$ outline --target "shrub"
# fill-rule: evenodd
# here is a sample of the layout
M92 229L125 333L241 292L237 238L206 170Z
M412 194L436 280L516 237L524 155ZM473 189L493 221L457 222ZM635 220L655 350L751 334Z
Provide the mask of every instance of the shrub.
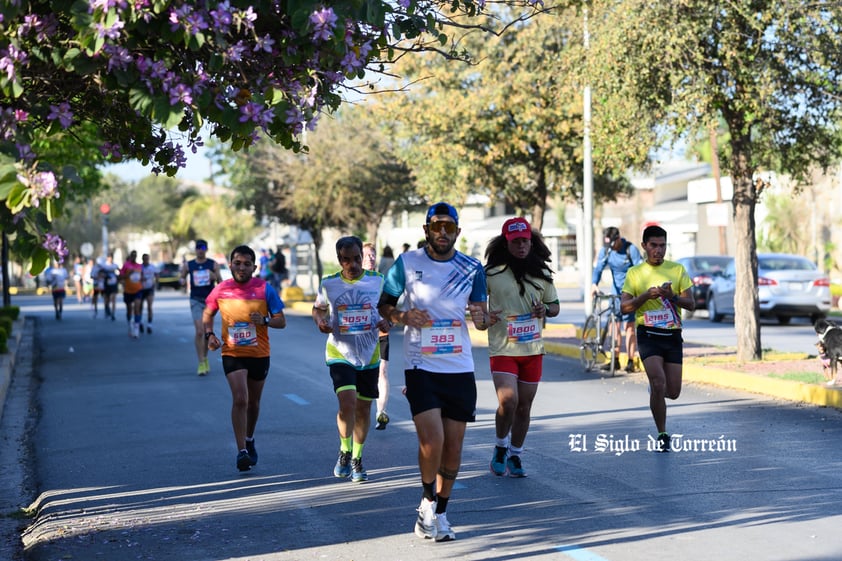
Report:
M20 306L8 306L6 307L0 307L0 316L9 317L14 321L18 319L20 314Z

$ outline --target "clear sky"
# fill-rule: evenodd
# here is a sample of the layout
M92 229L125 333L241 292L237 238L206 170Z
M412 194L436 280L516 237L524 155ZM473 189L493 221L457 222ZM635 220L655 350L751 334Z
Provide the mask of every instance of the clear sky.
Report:
M207 150L203 147L199 147L195 155L187 149L187 166L179 171L176 178L193 181L207 181L210 175L210 162L205 156ZM113 174L126 181L131 181L135 182L146 177L151 174L151 166L143 167L137 160L123 163L110 165L103 167L103 172Z

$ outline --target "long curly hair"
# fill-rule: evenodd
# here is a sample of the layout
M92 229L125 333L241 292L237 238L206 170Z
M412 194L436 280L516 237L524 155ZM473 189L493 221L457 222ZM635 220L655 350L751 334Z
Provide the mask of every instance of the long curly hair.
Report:
M551 283L553 282L553 272L548 265L551 261L551 254L540 233L532 230L532 248L525 259L515 259L509 251L506 238L502 235L498 235L489 242L485 252L486 264L484 268L488 277L504 272L507 268L511 270L519 286L519 292L522 297L525 293L525 282L537 289L541 288L539 284L526 277L539 278ZM505 266L492 274L488 272L499 266Z

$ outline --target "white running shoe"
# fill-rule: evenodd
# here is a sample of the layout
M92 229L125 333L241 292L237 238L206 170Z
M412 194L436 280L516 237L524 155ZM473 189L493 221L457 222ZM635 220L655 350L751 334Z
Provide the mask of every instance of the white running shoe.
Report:
M435 523L437 531L435 539L436 542L451 541L456 539L455 533L447 520L446 513L435 514Z
M417 510L418 516L415 525L415 532L416 536L426 539L433 539L437 536L436 513L435 515L436 502L423 498L420 505Z

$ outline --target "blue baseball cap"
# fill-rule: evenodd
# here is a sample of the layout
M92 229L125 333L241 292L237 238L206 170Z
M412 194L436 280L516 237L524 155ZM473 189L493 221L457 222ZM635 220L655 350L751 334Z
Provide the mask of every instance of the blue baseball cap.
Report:
M438 215L446 215L451 217L458 226L458 213L454 207L444 202L440 202L431 206L428 210L426 218L426 223L429 224L432 217Z

